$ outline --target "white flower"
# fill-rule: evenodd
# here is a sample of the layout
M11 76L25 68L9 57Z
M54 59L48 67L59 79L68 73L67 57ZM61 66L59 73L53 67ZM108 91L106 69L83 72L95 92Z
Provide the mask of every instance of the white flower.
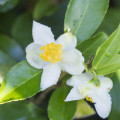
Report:
M82 99L87 98L85 99L91 102L96 104L95 105L96 110L100 117L104 118L108 117L109 114L111 110L111 98L109 94L109 92L113 85L112 80L107 77L102 76L98 76L98 78L100 82L100 87L95 86L94 84L89 81L94 78L92 77L94 76L92 76L87 73L84 73L78 76L74 76L70 78L67 82L68 85L73 86L73 87L67 97L65 101L79 100Z
M76 49L75 49L77 42L76 37L74 36L69 32L62 35L55 41L54 39L54 35L52 33L50 28L37 22L33 21L33 32L32 30L34 42L27 46L26 51L26 58L29 63L29 64L38 69L43 69L43 73L41 79L41 89L44 90L49 87L57 83L58 80L61 73L61 70L64 71L68 72L69 74L76 75L81 74L85 68L84 67L83 65L84 59L82 56L81 52Z

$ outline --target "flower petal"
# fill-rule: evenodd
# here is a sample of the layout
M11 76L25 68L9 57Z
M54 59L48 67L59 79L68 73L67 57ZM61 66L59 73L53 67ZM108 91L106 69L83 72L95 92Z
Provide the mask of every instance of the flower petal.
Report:
M101 82L101 86L102 90L103 88L107 89L108 93L112 88L113 86L113 83L111 79L107 77L102 76L98 76L98 78Z
M66 98L65 101L70 101L84 99L84 97L80 94L78 89L75 87L73 88L72 88L70 92Z
M43 68L43 73L41 79L41 89L42 91L53 85L57 84L57 82L59 78L61 71L61 70L58 64L53 64L49 63L48 65Z
M55 42L53 33L52 32L50 27L49 29L49 27L42 24L38 23L34 21L33 22L33 27L32 32L34 41L36 44L43 45L53 42Z
M77 41L76 37L72 35L73 34L69 32L67 33L66 33L60 36L56 41L56 43L64 45L63 46L63 50L68 49L72 49L76 47L77 43Z
M26 58L29 64L34 67L38 69L42 69L47 63L48 62L44 62L40 56L41 51L40 50L40 45L33 43L30 44L26 47L26 51L27 55L26 53Z
M67 81L67 85L71 86L78 87L85 85L87 85L89 80L93 78L93 76L90 76L89 73L83 73L77 76L73 76L68 80Z
M63 54L62 59L60 63L62 70L68 72L68 73L73 75L77 75L81 74L84 70L85 68L83 64L84 60L83 56L82 56L81 52L76 49L71 49L73 50L67 50L63 52Z
M92 98L95 103L95 107L97 112L100 117L105 119L106 118L107 118L110 113L111 109L111 105L112 103L110 95L105 91L101 91L103 92L97 92L97 94L93 97Z

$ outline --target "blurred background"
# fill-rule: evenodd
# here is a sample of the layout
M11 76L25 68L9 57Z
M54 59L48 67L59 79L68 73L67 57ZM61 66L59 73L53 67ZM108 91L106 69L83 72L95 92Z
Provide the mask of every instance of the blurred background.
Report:
M52 30L56 38L64 32L63 30L64 26L64 18L67 6L69 0L0 0L0 82L2 82L4 76L9 69L18 62L25 59L25 47L30 43L33 41L32 34L32 21L35 20L52 28ZM47 115L47 111L46 111L49 99L49 97L52 92L48 94L46 98L45 99L43 95L41 98L41 93L39 93L33 97L24 101L14 102L1 105L0 106L0 120L48 120ZM105 18L104 19L102 23L96 32L97 33L101 31L103 31L109 35L117 28L120 22L120 0L110 0L110 6ZM120 120L120 105L114 104L119 101L120 103L120 94L116 93L114 96L113 104L112 115L110 115L109 120ZM88 118L87 119L86 116L82 116L86 118L81 118L81 120L103 120L97 115L93 115ZM119 83L115 85L115 86L118 91L120 87L120 83ZM117 116L115 119L116 113L119 115L119 119Z

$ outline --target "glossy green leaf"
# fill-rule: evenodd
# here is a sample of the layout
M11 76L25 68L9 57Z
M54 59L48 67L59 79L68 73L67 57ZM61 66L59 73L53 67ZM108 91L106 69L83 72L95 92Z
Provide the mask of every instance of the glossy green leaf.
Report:
M97 32L102 31L103 31L109 35L113 32L115 31L113 30L116 30L120 22L120 8L110 8L107 12L107 13L102 23L97 31Z
M40 82L41 78L42 70L39 70L32 67L25 61L23 61L19 63L12 68L6 75L2 83L0 90L0 104L7 102L19 100L25 99L30 97L34 95L38 92L40 92Z
M1 34L0 35L0 49L4 51L4 52L8 54L13 58L18 61L22 60L23 59L25 55L24 56L24 52L20 45L13 39L5 35Z
M20 45L24 48L30 43L33 41L32 36L32 19L31 14L27 13L23 13L25 14L20 15L16 20L13 26L12 31L12 35L14 39L18 41L19 44L20 42Z
M104 43L107 38L107 35L104 33L101 33L97 34L97 35L86 40L81 42L77 45L77 49L81 51L83 56L84 56L85 60L86 61L87 61L94 55L95 55L96 52L99 46L103 43Z
M56 8L54 3L52 1L48 0L39 0L36 4L34 9L33 16L35 20L38 20L46 15L48 11L49 11L53 10L54 13L54 7L55 8Z
M64 31L67 31L69 28L73 34L73 35L77 36L78 42L82 41L89 38L96 30L102 21L104 17L107 10L109 4L109 0L70 0L70 2L68 6L65 18L64 29Z
M119 120L120 118L120 102L119 104L120 100L120 91L119 93L120 89L120 70L111 78L113 81L113 87L111 91L112 103L112 109L108 120Z
M95 113L94 109L84 100L79 100L81 101L78 101L77 105L77 109L74 117L77 119L83 118L94 115Z
M76 109L76 101L68 102L64 102L64 101L68 94L70 90L67 86L63 86L63 87L57 89L52 95L49 102L48 109L48 115L50 120L72 120L72 119L74 116Z
M5 4L1 6L0 7L0 12L7 12L7 11L12 9L18 4L19 0L7 0L6 2L6 0L3 2L3 0L1 1L0 2L2 2L2 4Z
M32 119L37 120L47 120L45 116L44 111L39 108L34 106L32 103L28 103L24 101L20 101L20 102L7 103L7 104L0 105L0 120L34 120ZM37 113L36 115L36 111L40 113L39 114Z
M0 49L0 83L1 83L5 75L12 66L15 65L16 61L15 61L10 57L2 51Z
M101 45L98 49L95 57L92 64L92 69L96 71L96 73L100 75L104 75L109 73L114 72L119 69L120 69L120 25L117 30Z

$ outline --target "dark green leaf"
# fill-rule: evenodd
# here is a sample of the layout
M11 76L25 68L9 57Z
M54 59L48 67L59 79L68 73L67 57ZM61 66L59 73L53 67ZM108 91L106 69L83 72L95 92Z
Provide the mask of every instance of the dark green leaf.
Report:
M34 10L33 16L35 20L38 20L46 15L47 12L53 10L54 13L54 9L52 8L55 8L55 5L52 1L48 0L39 0L36 4Z
M20 101L20 102L7 103L7 104L0 105L0 120L34 120L32 119L37 120L46 120L45 116L44 111L43 111L37 107L35 107L32 103L28 104L28 103L24 101ZM37 112L36 111L40 113L38 114L34 113Z
M112 104L112 109L108 120L120 120L120 102L119 104L120 100L120 91L119 93L120 89L120 70L119 70L116 75L115 75L111 78L113 81L113 89L111 90Z
M18 43L13 39L5 35L1 34L0 35L0 49L4 51L4 52L8 54L16 60L19 61L23 59L24 57L24 52Z
M0 50L0 83L1 83L5 75L12 66L15 65L16 62L10 57L6 54Z
M51 120L72 120L72 119L74 116L76 109L76 101L68 102L64 102L64 101L68 94L70 90L67 86L63 86L63 87L57 89L52 95L49 102L48 111L48 115L50 119Z
M119 69L120 69L120 25L117 30L101 45L98 49L95 57L92 64L92 69L96 71L97 74L102 75L108 74L114 72Z
M0 16L0 33L4 34L11 35L11 29L16 18L16 15L12 12L9 12L5 13L1 13Z
M19 63L12 68L6 75L2 83L0 90L0 104L3 103L13 101L25 99L30 97L34 95L38 92L40 91L40 82L41 78L42 70L39 70L32 67L25 61L23 61Z
M103 31L109 35L113 32L115 31L113 30L116 30L120 22L120 8L112 8L110 9L109 9L100 27L98 30L99 31Z
M106 38L107 40L107 35L104 33L100 33L95 36L88 39L84 41L83 41L77 45L77 49L81 51L83 56L84 56L86 62L87 60L88 62L88 58L89 60L92 55L95 55L96 52L98 47L104 42L105 42Z
M18 42L19 44L20 42L21 47L22 45L24 49L27 45L33 41L32 38L32 19L31 14L27 13L23 13L25 14L20 15L16 20L13 26L12 30L12 34L13 38L15 38Z
M82 41L90 37L96 30L102 21L104 17L107 10L109 4L109 0L70 0L70 3L69 3L65 18L64 31L67 31L69 28L73 34L73 35L77 36L78 40L78 42Z
M0 1L1 2L5 5L1 6L0 7L0 12L7 12L7 11L12 9L18 4L19 0L6 0L8 1L5 0L4 2L2 1L4 0Z

